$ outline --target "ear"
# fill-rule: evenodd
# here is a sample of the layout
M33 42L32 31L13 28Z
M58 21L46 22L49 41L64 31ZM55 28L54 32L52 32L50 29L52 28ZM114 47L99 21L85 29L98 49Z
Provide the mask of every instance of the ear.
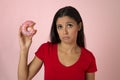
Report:
M79 32L81 30L82 26L82 22L80 22L79 25Z

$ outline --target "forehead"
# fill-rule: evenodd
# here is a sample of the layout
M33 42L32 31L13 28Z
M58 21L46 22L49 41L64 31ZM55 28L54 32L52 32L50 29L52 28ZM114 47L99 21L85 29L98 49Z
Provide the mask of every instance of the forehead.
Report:
M72 18L68 16L62 16L64 17L59 17L56 22L56 24L66 23L70 22L68 23L76 23L76 21Z

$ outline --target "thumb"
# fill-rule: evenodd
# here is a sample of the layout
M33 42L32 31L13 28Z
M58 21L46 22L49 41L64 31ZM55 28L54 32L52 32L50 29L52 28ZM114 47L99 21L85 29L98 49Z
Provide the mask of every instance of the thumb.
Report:
M33 30L31 33L30 38L31 38L36 34L37 30Z

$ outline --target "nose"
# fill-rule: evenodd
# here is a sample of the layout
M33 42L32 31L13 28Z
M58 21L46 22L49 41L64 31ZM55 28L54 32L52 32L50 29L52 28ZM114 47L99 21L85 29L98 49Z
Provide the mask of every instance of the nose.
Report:
M63 32L63 34L68 34L68 31L66 27L64 27Z

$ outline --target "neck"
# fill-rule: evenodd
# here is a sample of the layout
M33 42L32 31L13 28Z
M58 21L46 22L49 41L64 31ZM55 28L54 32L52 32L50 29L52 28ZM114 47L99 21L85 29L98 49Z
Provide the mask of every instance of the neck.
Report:
M61 50L69 53L75 51L75 52L79 50L79 46L76 44L68 44L60 43L59 45L59 49L61 49Z

